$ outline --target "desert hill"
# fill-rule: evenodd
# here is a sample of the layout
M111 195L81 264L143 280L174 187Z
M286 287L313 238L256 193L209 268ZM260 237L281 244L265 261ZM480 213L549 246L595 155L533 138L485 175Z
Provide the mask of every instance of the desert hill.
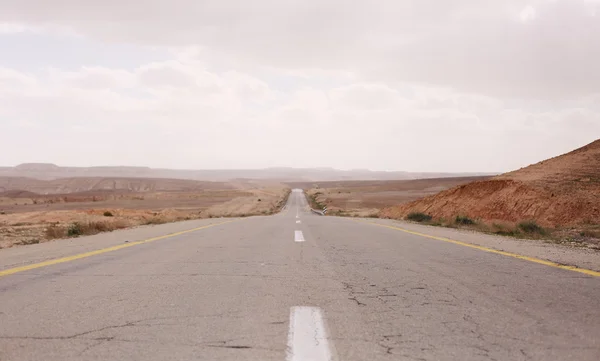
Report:
M491 221L496 220L515 222L527 220L536 220L540 225L556 227L586 224L600 224L600 139L573 151L512 172L507 173L482 181L478 181L455 187L431 196L409 203L384 209L381 213L382 217L403 218L412 212L421 212L440 218L451 219L458 215Z

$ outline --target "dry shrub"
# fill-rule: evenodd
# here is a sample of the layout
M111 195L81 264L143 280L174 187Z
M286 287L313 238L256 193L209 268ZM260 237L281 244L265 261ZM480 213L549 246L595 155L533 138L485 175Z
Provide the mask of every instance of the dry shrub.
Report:
M113 230L112 225L107 222L95 221L93 222L89 222L86 224L84 224L83 234L92 234L110 231Z
M585 230L580 232L580 236L588 238L593 238L600 239L600 231L596 230Z
M92 235L104 232L109 232L118 229L127 228L129 225L124 221L109 222L105 221L91 221L89 222L77 222L70 225L66 230L67 236L71 237L75 237L85 235Z
M145 225L157 225L167 223L169 222L169 220L162 216L155 216L144 220L143 223Z
M66 227L57 225L51 225L46 229L45 234L46 238L49 239L54 239L63 238L67 237L67 231Z
M111 223L114 230L127 228L131 226L131 224L124 220L118 220Z
M14 244L21 245L26 245L39 244L40 242L40 240L38 239L30 239L28 240L23 240L19 242L18 242Z
M493 222L490 227L489 232L498 235L502 236L515 237L521 237L523 236L519 229L517 228L515 224L507 222Z
M518 228L524 232L528 234L534 234L545 235L546 231L533 220L527 220L529 221L524 221L518 224Z
M411 221L420 222L428 222L432 220L432 216L424 213L418 212L412 212L407 215L406 219Z
M459 216L461 215L457 216L456 215L455 222L458 225L475 225L476 223L476 221L466 216Z

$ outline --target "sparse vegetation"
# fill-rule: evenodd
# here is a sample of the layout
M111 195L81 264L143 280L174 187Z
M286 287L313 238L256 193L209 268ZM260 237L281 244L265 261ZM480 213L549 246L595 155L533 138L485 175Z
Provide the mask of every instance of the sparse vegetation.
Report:
M53 239L64 238L67 236L67 232L66 228L55 224L50 226L46 229L45 234L46 239Z
M456 224L459 225L475 225L477 222L474 220L466 216L456 216L455 221Z
M532 234L545 235L547 232L533 220L527 220L529 221L524 221L518 224L518 228L527 234Z
M76 237L81 235L82 234L81 225L80 223L72 223L67 229L67 236L70 237Z
M580 232L580 236L582 237L589 238L593 238L600 239L600 231L596 230L585 230Z
M438 226L451 228L464 227L486 233L517 238L544 239L560 242L565 239L556 234L538 225L535 221L531 220L521 222L516 225L507 223L492 223L491 225L484 222L479 222L465 216L457 216L454 221L449 222L442 218L435 218L426 214L418 212L412 212L405 219L413 221L433 226ZM596 238L600 239L600 230L587 230L579 232L579 236L586 238Z
M206 189L203 182L181 180L181 185L169 181L166 185L169 189L165 191L134 192L120 191L91 191L78 193L37 195L33 194L18 195L23 198L2 199L0 211L7 215L0 215L0 247L6 248L31 239L48 240L89 235L142 224L158 224L211 217L246 217L256 215L267 215L279 212L285 205L291 191L289 187L273 186L263 187L262 185L243 189L231 188L226 183L218 184L208 184ZM201 184L202 190L192 189L187 186L191 182L193 187ZM169 190L174 185L181 188ZM37 200L37 205L33 205L33 200ZM105 205L104 201L112 201ZM91 204L95 197L96 203Z
M24 240L17 243L17 244L22 245L40 244L40 240L38 239L27 239L29 240Z
M406 219L412 221L421 223L423 222L427 222L431 221L433 217L430 215L424 213L418 212L412 212L407 215Z
M318 196L324 194L320 192L317 192L313 194L307 194L310 205L310 207L317 210L321 210L325 208L327 204L322 203L318 200Z
M104 232L109 232L118 229L126 228L129 225L124 222L115 222L93 221L88 222L77 222L73 223L67 228L66 232L68 237L76 237L86 235L92 235Z
M491 227L491 232L497 235L504 236L514 237L518 237L520 234L519 230L512 226L505 224L497 223L493 223Z
M287 188L285 190L283 195L279 200L275 206L267 211L267 214L274 214L280 211L285 205L286 204L291 193L291 189Z
M159 216L155 216L145 220L143 223L145 225L156 225L168 223L168 221L166 218Z

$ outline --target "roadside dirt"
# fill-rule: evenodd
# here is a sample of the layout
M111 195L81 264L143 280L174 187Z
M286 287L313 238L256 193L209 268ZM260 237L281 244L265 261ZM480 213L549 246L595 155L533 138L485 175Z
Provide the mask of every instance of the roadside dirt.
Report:
M415 200L438 192L460 184L464 184L476 180L487 179L487 177L463 177L459 178L446 178L411 180L385 181L349 181L327 182L306 182L288 183L289 187L306 189L308 196L313 198L317 202L316 206L327 206L330 215L339 215L365 217L377 215L381 209L394 205Z
M282 186L276 187L235 189L228 184L224 184L223 189L207 189L192 191L131 192L99 190L65 194L41 195L25 191L13 191L4 193L5 197L0 197L0 248L45 242L51 239L65 236L68 228L74 224L93 225L94 233L148 224L158 224L185 220L220 217L239 217L270 214L277 211L287 196L289 189Z
M398 220L380 219L364 219L363 221L400 228L437 237L441 237L490 248L496 250L510 252L522 255L550 261L564 265L570 265L591 270L600 271L600 258L597 250L579 246L568 242L559 244L546 240L519 239L508 237L486 234L467 229L456 229L437 227L412 223ZM440 242L437 240L423 238L423 242Z

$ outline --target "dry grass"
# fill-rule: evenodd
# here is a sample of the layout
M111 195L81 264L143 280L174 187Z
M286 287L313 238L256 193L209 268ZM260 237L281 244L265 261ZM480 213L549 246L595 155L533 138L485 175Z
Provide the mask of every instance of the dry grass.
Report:
M156 225L168 223L173 221L175 220L170 220L169 218L162 216L155 216L150 218L149 218L141 223L144 225Z
M422 222L429 222L432 220L432 216L419 212L415 212L408 214L409 215L405 218L408 220L421 223Z
M580 231L579 234L581 237L592 238L600 239L600 230L582 230L584 231Z
M54 224L48 227L45 231L45 238L49 240L56 239L65 238L67 235L67 227Z
M29 245L41 243L39 239L26 239L28 240L23 240L17 243L19 245Z
M543 228L533 221L529 220L525 220L521 222L508 222L504 221L488 222L481 220L477 220L469 219L466 223L464 217L457 217L450 220L442 218L433 218L429 220L425 218L417 217L417 219L411 219L407 216L405 220L411 221L427 225L470 230L490 234L522 239L540 240L553 243L564 244L572 246L582 246L596 249L600 249L600 225L590 225L591 228L585 229L578 228L570 229L559 229Z
M71 237L75 237L87 235L92 235L105 232L110 232L119 229L129 228L130 224L122 220L118 220L116 221L98 221L78 222L74 222L68 225L53 224L46 228L44 235L47 240L57 239Z

